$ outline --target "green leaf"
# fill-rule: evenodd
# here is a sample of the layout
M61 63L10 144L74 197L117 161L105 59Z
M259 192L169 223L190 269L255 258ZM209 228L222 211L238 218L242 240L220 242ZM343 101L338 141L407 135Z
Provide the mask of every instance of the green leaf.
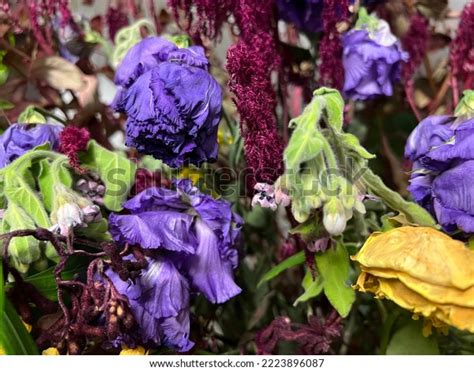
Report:
M350 133L341 133L337 138L342 145L350 151L354 152L356 154L365 159L371 159L376 157L376 156L367 151L360 143L358 138L354 135Z
M342 131L343 121L344 101L341 95L338 90L324 87L321 87L314 92L314 96L324 100L324 105L327 115L328 123L331 127L336 133L340 133Z
M305 259L304 251L299 252L293 255L274 267L264 275L258 283L257 287L266 282L271 280L286 270L290 268L304 263Z
M12 103L6 100L0 99L0 110L7 110L11 109L15 107Z
M319 220L315 217L313 217L300 224L293 228L288 231L292 234L299 234L305 237L309 237L316 236L320 233L321 229L321 226Z
M324 140L318 130L318 126L317 124L320 119L321 113L321 106L318 101L313 100L305 109L301 115L290 122L290 127L296 127L284 152L284 158L286 169L293 169L298 170L300 165L301 164L314 158L320 153L323 147Z
M55 279L54 274L55 265L54 266L35 274L24 278L25 282L33 284L38 290L41 294L50 300L57 301L58 290ZM66 268L62 271L61 276L63 280L70 280L79 272L83 269L88 265L78 260L67 264Z
M38 350L33 339L26 329L24 324L18 315L13 306L7 299L5 302L5 309L3 313L3 325L0 329L0 348L8 355L38 355Z
M349 276L350 265L349 256L344 246L340 243L338 243L335 249L330 249L323 253L316 254L316 262L318 270L324 281L324 292L331 304L338 312L342 317L346 317L349 313L352 305L355 299L355 294L352 288L347 283Z
M53 189L54 179L53 174L51 170L50 163L47 159L42 159L38 164L37 178L38 184L43 200L45 208L49 211L51 211L53 207L54 192ZM61 166L59 173L59 178L66 187L71 188L73 180L69 172L65 167Z
M93 140L89 141L87 152L81 155L81 164L86 167L98 173L101 179L105 183L106 191L104 197L104 204L110 211L120 211L122 208L122 204L126 199L134 180L137 165L125 157L106 149L98 144Z
M39 124L46 123L47 121L44 115L43 115L36 110L34 105L30 105L26 107L26 108L18 117L17 122L22 123L32 123Z
M18 205L27 212L38 226L45 228L49 228L51 224L49 217L40 198L36 192L31 188L26 179L16 172L15 168L11 168L6 171L5 178L5 186L4 191L6 197Z
M41 253L39 245L39 241L32 237L28 236L29 237L14 237L10 242L8 249L8 253L14 260L22 264L29 264L39 259ZM12 231L26 229L35 229L36 227L34 222L26 212L18 205L14 202L9 201L7 209L4 214L3 221L9 226L9 230Z
M438 355L439 351L437 342L435 336L424 337L422 333L422 321L410 321L410 323L401 328L393 335L387 348L387 355Z
M323 290L323 278L319 274L314 281L310 270L308 269L302 281L302 285L305 291L301 296L297 298L293 305L293 306L297 306L300 302L305 302L319 295Z

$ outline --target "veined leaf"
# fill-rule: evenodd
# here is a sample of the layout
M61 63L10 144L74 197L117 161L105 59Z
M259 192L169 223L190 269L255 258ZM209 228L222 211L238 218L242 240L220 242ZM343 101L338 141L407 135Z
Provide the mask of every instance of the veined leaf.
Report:
M263 276L259 282L257 286L259 286L264 283L271 280L286 270L290 268L304 263L305 259L304 251L299 252L293 255L274 267Z
M16 174L13 170L7 170L5 177L5 185L4 192L7 197L27 212L38 226L45 228L49 228L51 224L49 217L45 209L43 204L38 195L28 184L26 180L20 175Z
M309 106L308 105L302 114L290 123L292 127L296 127L284 152L284 156L285 166L287 170L290 169L299 170L299 165L314 158L320 153L323 147L324 141L318 129L318 125L317 124L320 118L322 108L318 101L313 100Z
M93 140L89 141L87 152L81 155L81 164L86 167L98 173L101 179L105 183L106 191L104 197L104 205L110 210L119 212L122 208L122 204L126 199L134 181L136 169L136 164L126 158L99 145Z
M340 243L338 243L335 249L330 249L323 253L316 254L316 262L318 270L323 279L324 293L332 305L342 317L346 317L349 313L352 305L355 299L355 294L353 290L348 284L350 264L349 256L344 246Z
M318 275L314 281L310 270L308 269L302 281L302 285L305 291L301 296L297 298L293 305L295 306L302 302L305 302L319 295L323 290L323 280L321 276L322 275Z
M4 308L2 322L3 320L2 326L0 329L0 348L8 355L38 355L38 350L34 341L11 303L6 299Z

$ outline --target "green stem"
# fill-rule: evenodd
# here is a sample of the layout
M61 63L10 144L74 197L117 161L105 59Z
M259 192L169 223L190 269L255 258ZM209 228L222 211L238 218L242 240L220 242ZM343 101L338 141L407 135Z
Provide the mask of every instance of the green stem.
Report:
M436 227L436 222L428 212L423 208L415 203L407 201L404 199L396 192L387 187L383 182L380 177L373 173L370 169L367 168L361 179L364 185L373 192L376 196L380 197L387 206L392 209L404 214L410 222L423 226Z

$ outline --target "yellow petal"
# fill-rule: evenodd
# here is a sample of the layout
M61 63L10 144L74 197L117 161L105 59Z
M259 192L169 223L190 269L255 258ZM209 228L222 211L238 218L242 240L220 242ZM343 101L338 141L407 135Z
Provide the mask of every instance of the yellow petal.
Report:
M374 268L368 268L361 265L361 270L377 277L400 280L404 285L430 301L441 304L452 304L460 306L474 308L474 286L463 291L453 287L441 286L422 281L407 274L402 272L398 272L390 269Z
M55 356L60 355L60 354L57 348L54 347L50 347L42 351L42 355L49 356Z
M145 349L143 347L139 346L135 348L128 348L126 347L121 350L120 355L145 355L146 353Z
M462 242L454 240L445 234L432 228L405 226L385 232L371 235L359 252L353 259L357 261L365 267L389 269L407 274L412 277L434 285L452 287L462 290L468 289L474 286L474 251L467 248Z
M435 327L442 327L446 325L454 326L461 330L466 330L474 333L474 309L459 306L434 303L428 300L407 287L401 282L395 279L389 279L376 277L366 272L362 272L357 281L355 288L363 292L371 292L375 294L377 298L387 298L393 301L398 305L417 314L430 319Z

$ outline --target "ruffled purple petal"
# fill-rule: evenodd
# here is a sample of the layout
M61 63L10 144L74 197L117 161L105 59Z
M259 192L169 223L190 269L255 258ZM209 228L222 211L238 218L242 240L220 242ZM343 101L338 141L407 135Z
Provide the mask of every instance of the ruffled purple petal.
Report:
M235 283L233 279L233 268L231 262L225 261L221 258L219 250L219 242L217 237L209 227L202 220L197 220L195 226L197 238L199 242L195 255L190 255L185 258L184 268L187 270L193 287L204 295L209 300L214 303L223 303L241 292L241 290Z
M159 37L148 37L132 47L128 52L117 69L115 76L115 83L120 86L127 88L142 74L155 67L160 62L167 60L170 53L178 49L176 45L166 39Z
M109 217L109 230L113 237L118 243L122 244L126 243L139 245L143 248L148 249L162 249L189 253L194 254L197 243L191 231L193 220L193 216L179 212L171 211L151 211L149 212L144 212L134 215L125 215L111 214Z

